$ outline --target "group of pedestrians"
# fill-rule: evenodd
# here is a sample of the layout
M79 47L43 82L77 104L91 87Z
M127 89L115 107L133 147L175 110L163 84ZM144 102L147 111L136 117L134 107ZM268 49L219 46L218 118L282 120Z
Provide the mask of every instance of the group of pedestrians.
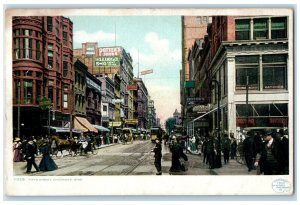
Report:
M180 144L180 140L175 137L177 136L172 136L171 141L172 142L168 145L170 146L170 150L172 153L172 157L171 166L169 170L170 174L172 172L178 172L185 171L188 169L187 168L184 162L186 162L189 160L188 159L187 155L183 152L183 147L181 142ZM162 155L162 150L161 143L160 139L157 138L155 141L155 146L152 151L153 153L154 151L154 157L155 159L154 164L156 168L157 172L156 175L162 175L161 161Z
M271 130L267 130L264 134L260 135L257 133L249 133L246 138L243 142L243 149L246 163L249 172L252 170L257 170L257 174L272 175L284 175L289 174L289 152L288 135L282 130L275 132Z
M203 163L208 164L210 169L212 169L216 167L216 158L218 150L219 148L222 153L223 153L224 163L224 164L228 164L229 162L229 158L233 159L236 157L237 149L237 142L235 138L233 133L230 133L230 139L229 137L227 133L227 132L220 134L222 135L220 143L219 142L217 136L214 136L218 133L210 133L206 135L201 147L201 151L203 154Z
M56 164L50 155L51 149L50 143L48 139L49 138L43 139L42 138L39 142L39 146L37 145L37 141L32 137L26 139L22 142L21 143L21 139L17 137L14 141L13 146L13 161L16 162L22 162L26 160L27 164L26 165L26 173L31 173L32 167L32 166L35 168L36 172L43 171L50 171L54 170L58 168ZM36 157L40 151L41 155L42 153L42 157L40 162L38 166L35 160L36 160Z

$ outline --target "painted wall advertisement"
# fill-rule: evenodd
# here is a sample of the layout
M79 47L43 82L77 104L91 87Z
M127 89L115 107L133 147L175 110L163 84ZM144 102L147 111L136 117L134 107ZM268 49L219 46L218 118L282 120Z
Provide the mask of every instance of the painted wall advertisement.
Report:
M94 60L94 66L97 67L116 67L120 66L120 57L118 56L114 56L108 57L108 56L106 57L96 57Z

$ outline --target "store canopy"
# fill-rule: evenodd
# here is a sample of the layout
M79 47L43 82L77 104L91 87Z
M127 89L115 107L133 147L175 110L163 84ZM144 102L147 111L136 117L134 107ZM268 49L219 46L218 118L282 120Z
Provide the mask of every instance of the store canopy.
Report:
M98 130L104 132L109 132L110 130L109 129L99 125L92 125Z
M93 132L97 133L98 131L87 119L82 117L76 117L78 116L74 117L74 128L80 130L84 132Z
M66 127L60 127L50 126L50 129L55 131L57 133L65 133L70 132L70 128L65 126ZM80 133L83 131L76 129L73 128L72 131L74 133ZM46 128L48 128L48 126L43 126Z

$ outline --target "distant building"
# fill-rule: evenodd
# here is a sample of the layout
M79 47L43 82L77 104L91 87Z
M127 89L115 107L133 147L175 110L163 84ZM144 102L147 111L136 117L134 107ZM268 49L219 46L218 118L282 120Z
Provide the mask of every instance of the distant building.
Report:
M134 78L134 83L137 84L137 99L136 110L136 114L135 118L139 119L138 120L138 127L140 128L147 129L148 125L148 91L144 83L141 78Z

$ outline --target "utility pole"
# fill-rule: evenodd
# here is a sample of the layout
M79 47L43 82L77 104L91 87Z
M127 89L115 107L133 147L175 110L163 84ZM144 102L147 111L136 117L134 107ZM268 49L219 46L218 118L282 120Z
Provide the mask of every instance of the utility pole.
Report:
M248 105L249 103L248 102L249 88L249 76L247 76L246 79L246 118L247 122L246 120L246 125L248 128L249 114L249 110Z
M18 111L17 109L18 115L18 116L17 120L18 118L17 122L18 120L17 124L18 122L17 129L17 137L21 138L20 137L20 112L21 106L20 108L21 100L21 96L20 96L21 94L20 89L21 91L20 86L20 81L19 79L17 84L18 94L18 103L17 101L18 107L17 106Z

